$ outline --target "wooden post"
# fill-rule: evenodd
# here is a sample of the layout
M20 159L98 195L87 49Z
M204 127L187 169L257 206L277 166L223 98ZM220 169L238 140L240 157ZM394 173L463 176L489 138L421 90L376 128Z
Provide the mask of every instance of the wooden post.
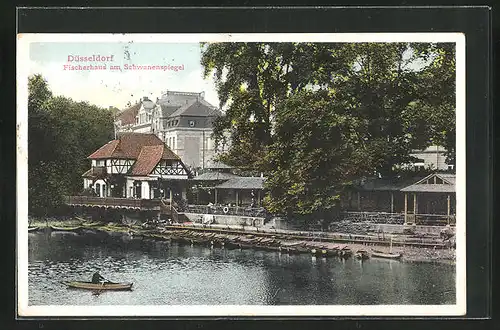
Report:
M260 199L260 190L257 190L257 204L259 207L261 202Z
M214 203L216 206L217 202L217 196L218 198L217 194L217 190L218 189L214 188Z
M172 211L173 194L172 187L170 187L169 190L170 206L170 211Z
M417 195L418 194L414 193L413 204L413 211L415 212L413 212L416 216L417 212Z
M451 203L450 198L451 200L449 193L447 196L447 223L449 226L450 222L450 209L451 205L450 205Z
M417 211L418 207L417 202L417 195L418 194L414 193L413 205L414 217L413 223L417 224Z
M235 190L236 194L235 193L236 197L236 207L240 206L239 205L239 195L238 190Z
M393 192L390 193L391 203L391 213L394 213L394 196Z
M361 200L360 193L358 190L357 195L357 202L358 210L361 211Z
M407 215L408 201L407 194L405 191L404 196L404 222L406 225L407 221Z

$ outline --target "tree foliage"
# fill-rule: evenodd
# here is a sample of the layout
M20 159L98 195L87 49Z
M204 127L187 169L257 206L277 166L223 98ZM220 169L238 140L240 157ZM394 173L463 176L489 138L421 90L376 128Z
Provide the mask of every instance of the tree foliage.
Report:
M84 102L77 102L65 97L53 95L47 83L41 75L33 75L29 79L28 122L28 149L29 211L33 214L45 214L53 212L63 204L63 196L80 192L83 188L82 175L89 167L87 156L101 146L113 138L113 116L110 111Z
M270 192L266 200L269 208L276 212L307 214L319 212L333 206L342 188L356 176L373 175L392 176L398 165L412 161L411 152L435 144L445 147L448 151L448 163L454 163L455 139L455 44L406 43L202 43L202 62L206 77L213 74L221 105L226 113L215 122L214 136L217 143L229 137L231 147L220 158L233 165L267 172L267 186Z

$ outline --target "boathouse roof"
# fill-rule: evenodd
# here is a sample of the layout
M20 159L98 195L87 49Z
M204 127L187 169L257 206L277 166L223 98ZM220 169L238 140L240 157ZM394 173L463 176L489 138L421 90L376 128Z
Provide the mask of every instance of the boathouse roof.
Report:
M216 186L215 188L222 189L253 189L257 190L260 189L264 189L264 185L265 177L239 177L237 176L228 180L221 184Z
M367 191L399 191L404 188L422 179L424 176L416 176L418 177L400 178L368 178L359 182L359 184L354 186L354 189L358 190Z
M222 169L227 170L227 169L231 169L235 168L222 162L214 161L210 161L212 162L208 162L208 165L204 167L207 169L214 170L218 170Z
M194 180L201 181L218 181L227 180L232 178L239 177L238 176L232 173L224 172L217 172L213 171L215 172L206 172L202 174L195 177L194 176Z
M404 188L400 191L407 192L430 192L451 193L456 191L456 187L455 182L456 177L455 174L445 173L434 173L429 175L415 183Z

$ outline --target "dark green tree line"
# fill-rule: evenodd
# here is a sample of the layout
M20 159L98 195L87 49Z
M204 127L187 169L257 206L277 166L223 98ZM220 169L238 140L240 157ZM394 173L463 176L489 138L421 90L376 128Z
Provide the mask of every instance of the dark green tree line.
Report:
M224 116L216 120L214 135L216 141L225 140L228 132L232 148L221 156L222 160L234 165L265 172L269 178L267 185L270 192L266 200L270 211L291 214L309 214L321 212L335 205L344 186L363 175L393 176L398 170L398 165L412 161L411 152L435 144L445 147L448 151L449 163L454 163L455 141L455 51L452 44L366 43L216 43L202 45L202 63L205 69L205 76L214 75L216 86L222 106L226 109Z
M41 75L33 75L29 79L28 120L28 156L29 204L30 214L41 215L54 213L63 203L63 196L78 193L83 189L82 175L89 167L88 155L113 138L113 116L110 111L85 102L77 102L65 97L53 95L47 83Z

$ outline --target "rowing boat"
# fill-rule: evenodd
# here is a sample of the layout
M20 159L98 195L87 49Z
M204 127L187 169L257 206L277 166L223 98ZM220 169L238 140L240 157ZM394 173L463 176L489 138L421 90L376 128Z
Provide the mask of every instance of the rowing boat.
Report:
M355 255L357 259L359 259L364 260L369 259L369 255L367 251L363 250L358 250Z
M117 283L111 282L97 283L77 281L71 282L62 282L69 288L79 289L94 290L101 290L116 291L131 290L133 283Z
M398 260L399 259L402 257L402 253L387 253L380 251L374 250L373 249L371 254L372 256L373 257Z
M80 230L82 228L81 226L71 227L60 227L51 225L50 228L54 231L67 231L72 232Z
M28 232L34 232L38 230L40 228L38 227L29 227L28 230Z

